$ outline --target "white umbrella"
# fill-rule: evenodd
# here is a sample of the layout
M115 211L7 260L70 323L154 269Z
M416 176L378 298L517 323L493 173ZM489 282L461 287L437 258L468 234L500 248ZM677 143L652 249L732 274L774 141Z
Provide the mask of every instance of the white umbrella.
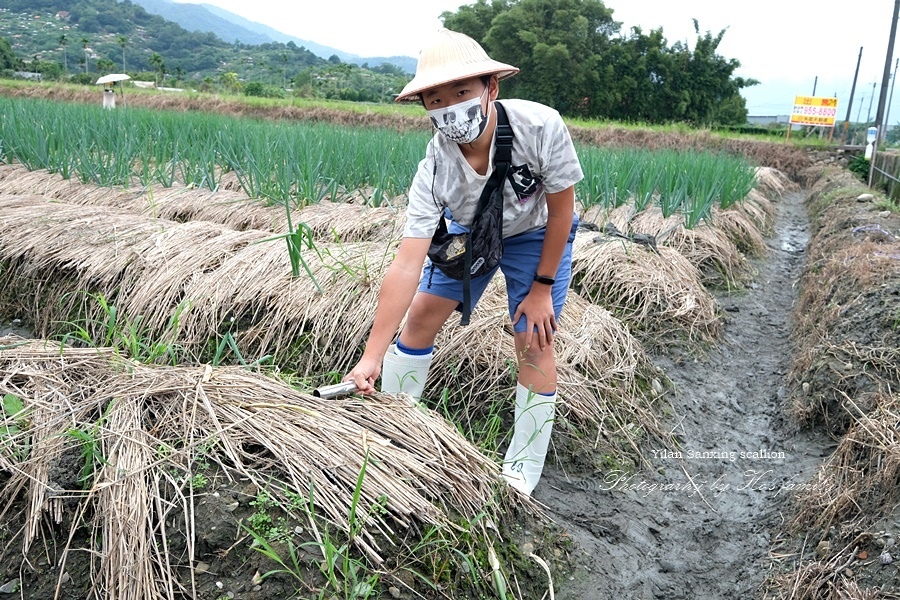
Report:
M96 84L111 84L115 87L116 82L120 82L131 79L130 75L124 74L111 74L100 77L96 82ZM123 104L124 107L125 101L124 90L124 86L120 85L121 92Z
M100 77L96 82L96 84L114 83L118 81L122 81L127 80L132 78L128 74L110 74Z

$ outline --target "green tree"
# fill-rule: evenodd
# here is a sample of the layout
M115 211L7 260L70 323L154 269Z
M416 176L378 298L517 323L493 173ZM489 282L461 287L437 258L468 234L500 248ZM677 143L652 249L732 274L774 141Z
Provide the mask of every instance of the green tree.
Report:
M81 42L83 47L84 57L84 72L87 73L88 71L88 67L89 63L88 58L88 53L90 41L88 37L85 36L81 38Z
M229 91L233 93L237 93L240 89L241 85L237 73L233 72L227 72L220 75L220 80L223 86Z
M21 61L16 55L8 41L4 38L0 38L0 69L17 70L21 68Z
M62 47L64 60L63 63L63 72L67 74L67 55L68 37L63 33L58 39L58 44Z
M124 35L119 35L117 39L117 44L121 47L122 51L122 73L126 73L126 64L125 51L127 44L127 39Z
M109 74L115 69L115 65L113 61L109 59L103 59L97 60L97 69L100 74Z
M155 85L159 86L166 69L164 61L161 55L155 52L148 58L148 63L155 73Z
M698 125L723 124L746 124L747 112L745 102L740 95L740 90L760 83L756 80L733 77L734 71L740 67L740 62L735 59L725 59L716 52L726 31L722 30L714 37L710 31L700 36L698 21L694 19L694 29L698 36L693 51L680 42L672 46L676 59L682 66L679 72L679 77L674 83L674 88L687 97L688 101L683 113L674 115L674 119L682 120Z
M450 29L464 33L480 41L490 55L497 60L517 66L521 69L519 75L505 83L504 95L520 97L544 103L568 114L575 114L584 104L584 99L590 97L599 84L598 71L602 56L610 44L609 37L618 31L619 24L612 20L612 12L599 0L523 0L513 3L495 1L489 6L485 0L480 0L475 6L470 6L458 16L445 14L444 24ZM492 16L487 32L481 36L486 20Z
M440 19L448 29L466 34L476 40L480 41L485 39L495 17L509 10L510 4L509 0L493 0L490 4L485 0L478 0L474 4L461 6L456 13L446 12L441 14Z
M725 31L700 35L697 20L693 24L698 36L693 49L680 41L669 48L662 28L645 33L639 28L632 28L628 36L620 35L621 23L613 21L613 12L600 0L491 0L477 0L476 4L460 7L456 13L444 12L441 17L446 28L464 33L479 41L493 58L520 67L520 74L501 85L503 95L533 100L552 106L564 114L623 120L636 120L654 123L684 121L699 125L746 123L746 107L739 90L759 82L734 76L739 61L720 56L717 51Z

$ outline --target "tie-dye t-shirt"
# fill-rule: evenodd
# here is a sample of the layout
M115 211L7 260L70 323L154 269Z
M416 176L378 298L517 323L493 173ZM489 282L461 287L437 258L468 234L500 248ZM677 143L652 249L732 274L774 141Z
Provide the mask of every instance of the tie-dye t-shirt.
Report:
M559 113L551 107L525 100L501 100L514 133L511 168L512 178L504 183L504 212L503 235L509 237L545 226L548 218L546 194L560 192L575 184L583 178L583 173L569 133ZM421 161L410 189L404 237L431 238L446 207L454 220L467 227L471 225L479 198L493 168L494 140L490 149L491 163L485 175L478 174L465 159L458 145L445 139L437 132L428 145L425 159Z

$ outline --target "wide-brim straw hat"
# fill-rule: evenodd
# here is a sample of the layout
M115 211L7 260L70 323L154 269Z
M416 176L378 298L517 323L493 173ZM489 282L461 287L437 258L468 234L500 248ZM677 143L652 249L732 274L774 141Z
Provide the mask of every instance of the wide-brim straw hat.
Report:
M454 81L487 75L497 75L500 80L510 77L519 72L519 68L491 59L480 44L467 35L446 29L439 29L432 42L420 52L415 76L404 88L394 101L415 101L420 99L422 91Z

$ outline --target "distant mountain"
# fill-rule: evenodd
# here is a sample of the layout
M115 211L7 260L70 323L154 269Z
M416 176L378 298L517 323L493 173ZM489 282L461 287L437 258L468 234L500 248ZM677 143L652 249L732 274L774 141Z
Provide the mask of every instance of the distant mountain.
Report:
M245 44L257 45L267 43L271 43L276 40L262 33L256 32L241 26L208 10L209 5L204 5L172 2L171 0L133 0L134 4L141 6L149 13L158 15L179 25L189 31L211 32L224 41L230 43L236 41Z
M307 49L322 58L329 58L333 55L337 55L343 62L351 62L357 56L307 40L300 39L283 33L270 27L244 18L231 12L210 4L178 4L178 6L191 6L204 9L221 20L226 22L253 35L265 37L267 42L274 41L284 43L292 42ZM157 2L171 2L171 0L136 0L139 4L146 1Z
M210 4L177 3L170 0L132 0L150 13L159 15L191 31L211 32L226 42L238 41L245 44L262 44L275 42L286 43L291 42L308 50L319 57L327 59L335 55L343 62L359 65L366 64L373 68L387 62L409 73L414 73L417 59L404 56L382 57L363 57L286 34L273 28L244 18L234 13Z

